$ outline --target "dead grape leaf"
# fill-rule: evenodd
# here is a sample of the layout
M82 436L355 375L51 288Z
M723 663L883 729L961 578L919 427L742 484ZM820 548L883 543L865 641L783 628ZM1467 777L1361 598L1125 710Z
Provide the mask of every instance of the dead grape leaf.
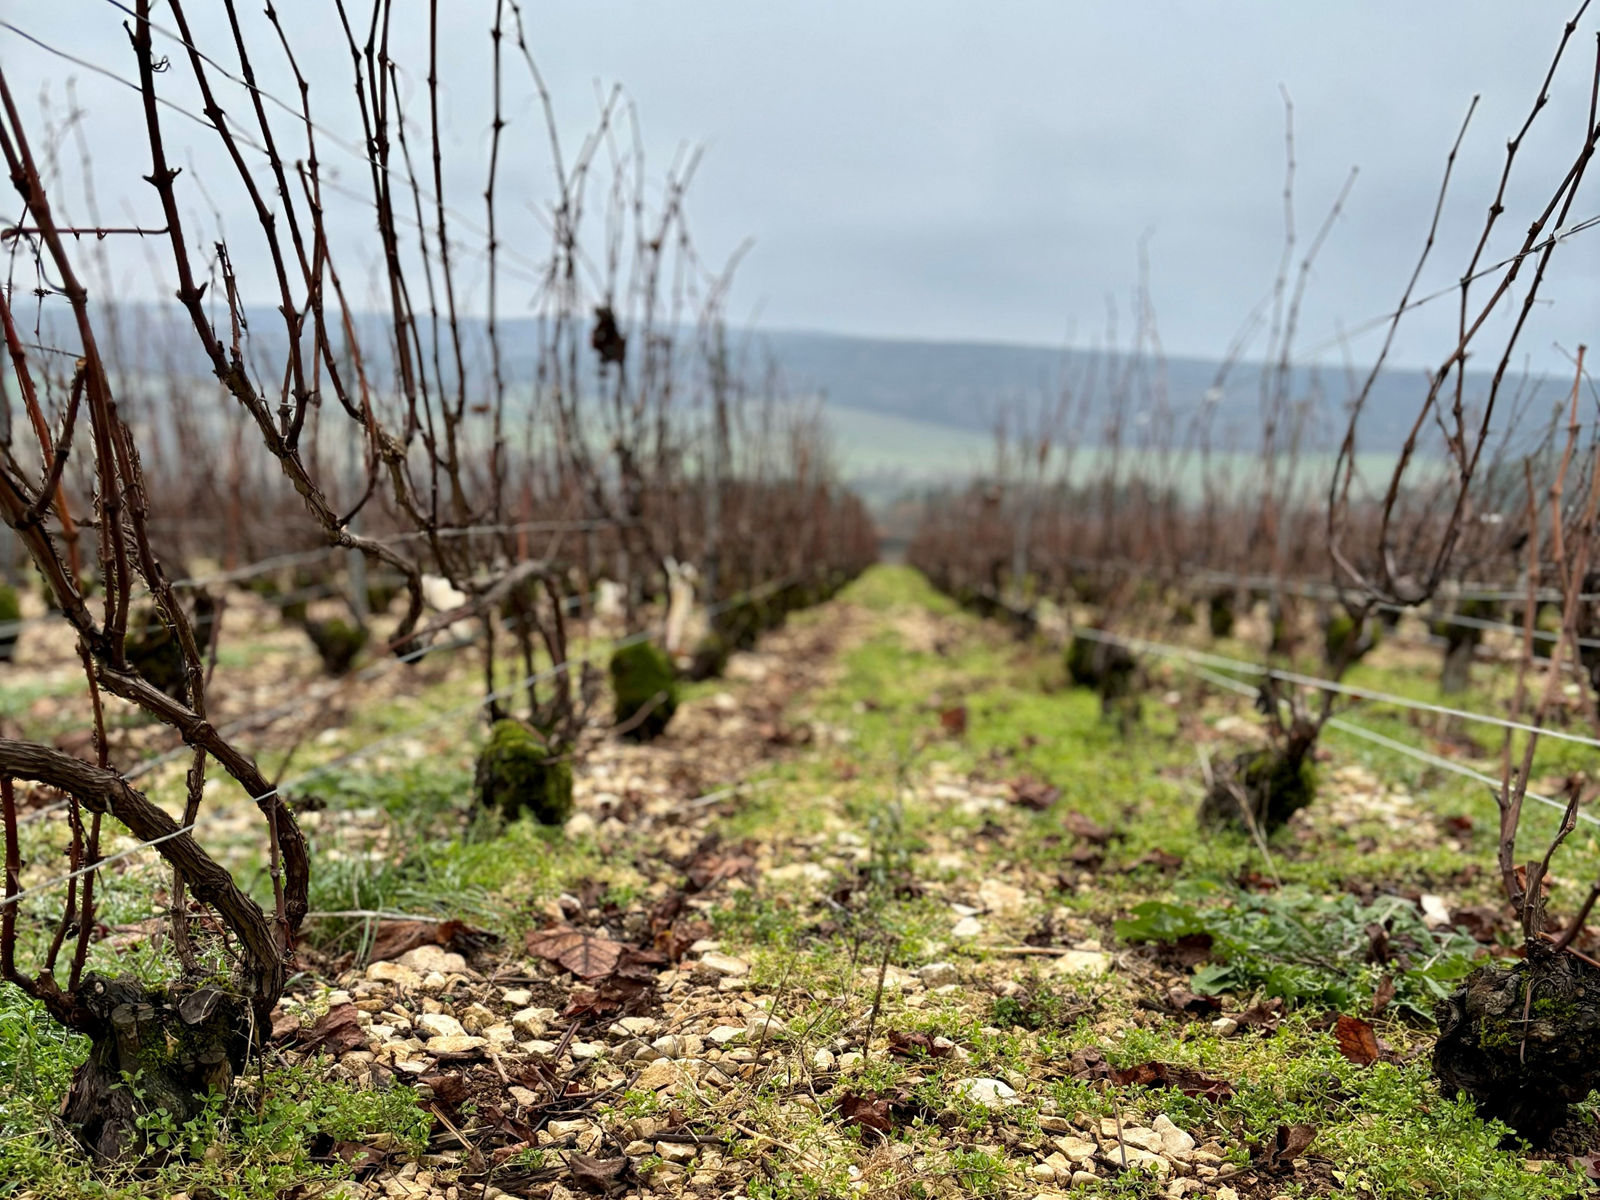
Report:
M1083 840L1098 845L1104 845L1109 842L1112 836L1112 831L1096 822L1077 810L1069 810L1064 814L1063 823L1069 832Z
M1283 998L1273 997L1253 1005L1249 1008L1234 1014L1235 1018L1241 1026L1254 1028L1265 1036L1271 1036L1276 1030L1284 1010Z
M325 1049L335 1055L366 1047L369 1038L358 1022L358 1012L354 1005L348 1003L332 1007L303 1037L302 1048L307 1051Z
M618 1014L627 1015L646 1015L655 997L655 989L648 983L621 976L602 979L594 989L579 988L572 992L567 1006L561 1015L565 1019L590 1019Z
M1179 1091L1186 1095L1218 1102L1232 1095L1233 1089L1230 1081L1208 1078L1198 1072L1164 1063L1151 1061L1122 1070L1109 1069L1109 1078L1120 1086L1164 1087Z
M1375 990L1371 1007L1372 1016L1378 1016L1396 996L1396 987L1392 975L1385 974L1380 980Z
M625 948L622 944L587 932L566 927L558 927L528 933L525 945L530 953L563 967L579 979L590 981L606 977L616 972Z
M944 710L940 713L940 724L943 731L947 736L960 737L966 733L968 724L968 711L964 705L954 707Z
M478 929L458 920L435 921L393 920L379 922L368 957L370 961L391 961L418 947L431 944L445 946L456 952L469 953L500 939L489 931Z
M889 1054L913 1059L920 1054L932 1058L941 1058L949 1056L955 1047L952 1042L941 1039L942 1044L936 1045L934 1038L924 1032L917 1031L905 1032L890 1030L889 1035Z
M1293 1160L1301 1156L1313 1142L1317 1132L1314 1126L1304 1124L1280 1125L1272 1142L1262 1147L1252 1147L1252 1161L1259 1167L1269 1172L1280 1172L1291 1169Z
M301 1027L298 1017L291 1013L275 1010L272 1016L271 1040L275 1042L287 1039L297 1034Z
M1041 812L1049 809L1060 799L1062 792L1060 788L1035 778L1026 776L1022 776L1010 781L1009 786L1013 803L1028 809Z
M603 1159L588 1156L578 1152L572 1152L567 1159L574 1182L588 1191L608 1196L627 1190L630 1163L626 1157Z
M1340 1014L1333 1032L1340 1053L1349 1061L1359 1066L1371 1065L1381 1057L1381 1048L1372 1025L1365 1020Z
M1182 987L1170 987L1166 994L1166 1003L1173 1012L1197 1014L1207 1014L1220 1011L1222 1002L1219 996L1200 996Z
M862 1094L847 1092L839 1096L838 1107L843 1123L855 1124L887 1133L892 1129L890 1110L891 1102L888 1096L876 1094Z
M1183 865L1183 859L1177 855L1156 847L1130 864L1129 869L1145 866L1153 867L1164 873L1176 871Z

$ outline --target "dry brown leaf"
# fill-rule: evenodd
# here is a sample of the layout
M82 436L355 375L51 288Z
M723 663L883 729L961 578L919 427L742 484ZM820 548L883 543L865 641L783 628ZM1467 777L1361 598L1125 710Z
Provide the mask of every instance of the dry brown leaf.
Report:
M530 953L559 965L580 979L591 981L603 978L615 972L626 948L620 943L583 931L570 928L558 927L529 933L526 938L526 947Z
M838 1108L843 1123L859 1125L886 1133L892 1129L890 1097L879 1094L861 1094L846 1092L839 1097Z
M574 1182L586 1190L597 1194L612 1195L627 1189L630 1163L626 1157L603 1159L588 1156L575 1151L568 1155L567 1160Z
M1109 842L1112 836L1112 831L1096 822L1077 810L1069 810L1064 814L1063 823L1069 832L1083 840L1098 845L1104 845Z
M368 1035L360 1028L358 1011L352 1003L333 1006L304 1036L301 1043L306 1051L325 1049L336 1055L352 1050L366 1048Z
M1060 788L1038 779L1027 776L1022 776L1010 781L1009 786L1013 803L1028 809L1041 812L1049 809L1060 799L1062 792Z
M1256 1165L1270 1172L1280 1172L1292 1168L1293 1160L1299 1157L1310 1147L1316 1135L1315 1127L1305 1124L1279 1125L1273 1142L1252 1152L1252 1159Z
M1231 1081L1207 1078L1198 1072L1164 1063L1151 1061L1122 1070L1111 1069L1108 1076L1119 1086L1167 1087L1189 1096L1218 1102L1233 1094Z
M1393 977L1386 974L1380 980L1376 988L1372 1002L1371 1011L1373 1016L1379 1015L1396 996L1396 987Z
M1381 1057L1381 1048L1372 1025L1365 1020L1340 1014L1335 1025L1334 1035L1339 1052L1349 1061L1359 1066L1371 1065Z
M411 950L424 945L441 945L461 953L470 953L493 941L499 941L498 936L486 930L478 929L458 920L433 921L411 920L379 921L368 957L370 961L391 961Z

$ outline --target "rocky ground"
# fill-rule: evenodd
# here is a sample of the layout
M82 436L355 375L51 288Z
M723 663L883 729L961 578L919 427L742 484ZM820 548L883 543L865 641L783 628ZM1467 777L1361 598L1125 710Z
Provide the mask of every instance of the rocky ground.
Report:
M481 831L452 809L424 835L394 816L434 762L464 794L471 749L447 726L398 744L368 770L398 789L362 805L332 799L304 819L318 847L409 881L363 917L313 917L301 967L276 1015L265 1074L239 1083L241 1104L308 1071L356 1095L412 1097L424 1120L408 1129L323 1128L307 1145L319 1173L291 1189L300 1196L383 1197L906 1197L1106 1195L1266 1200L1322 1194L1567 1196L1592 1118L1562 1151L1531 1154L1429 1083L1430 1008L1470 964L1507 949L1508 924L1481 869L1491 860L1485 796L1415 764L1334 742L1323 751L1318 799L1263 851L1244 836L1203 836L1193 825L1203 756L1235 753L1261 738L1249 702L1153 668L1139 729L1124 738L1090 694L1066 687L1057 651L956 612L906 572L880 571L734 658L724 679L693 687L665 737L639 746L592 730L579 761L576 814L559 830ZM356 734L330 722L325 751L336 754ZM1438 749L1441 730L1384 728Z

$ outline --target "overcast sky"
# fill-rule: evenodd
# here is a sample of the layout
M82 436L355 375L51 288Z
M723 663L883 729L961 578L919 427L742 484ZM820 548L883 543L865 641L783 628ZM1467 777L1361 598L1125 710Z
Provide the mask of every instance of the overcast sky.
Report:
M748 236L755 245L738 272L732 314L768 327L921 338L1085 344L1102 333L1111 297L1126 333L1140 237L1148 233L1151 292L1167 352L1217 356L1271 284L1283 235L1284 111L1280 84L1293 96L1298 155L1297 210L1303 248L1354 165L1361 173L1311 278L1301 340L1336 364L1339 326L1354 327L1393 305L1420 246L1447 150L1474 94L1481 93L1425 292L1459 276L1503 161L1505 141L1525 116L1574 0L1342 0L1326 3L871 0L526 2L530 45L551 86L569 152L595 112L597 91L621 82L636 103L657 178L680 145L703 144L706 154L689 202L693 229L706 260L718 263ZM26 115L47 83L58 105L75 75L103 219L159 225L134 93L0 28L0 62ZM458 212L481 224L494 0L447 0L442 46L448 194ZM1490 251L1508 252L1581 144L1595 44L1593 16L1576 37L1511 188L1513 205ZM524 200L548 201L548 156L527 70L507 59L505 230L522 262L533 263L546 243ZM136 72L118 11L108 0L0 0L0 14L16 28L129 78ZM222 171L213 135L169 112L169 156L209 185L184 194L196 216L215 204L252 299L271 299L242 190ZM1525 348L1544 362L1596 334L1598 228L1562 249ZM356 129L346 54L331 0L281 0L322 123L350 133ZM1402 332L1400 360L1422 364L1447 350L1453 302L1434 303ZM424 0L395 0L396 48L411 89L426 75ZM294 89L251 0L263 86L291 101ZM237 64L214 3L189 0L203 42L228 67ZM117 287L147 294L158 288L147 255L118 246ZM77 219L84 208L73 145L63 147L63 201ZM192 105L192 83L174 45L163 93ZM362 182L360 158L325 146L324 161L352 188ZM525 271L508 281L504 307L525 312L533 283ZM1600 212L1600 182L1579 194L1574 220ZM224 105L246 118L241 93L226 88ZM1353 344L1359 359L1376 346L1370 333Z

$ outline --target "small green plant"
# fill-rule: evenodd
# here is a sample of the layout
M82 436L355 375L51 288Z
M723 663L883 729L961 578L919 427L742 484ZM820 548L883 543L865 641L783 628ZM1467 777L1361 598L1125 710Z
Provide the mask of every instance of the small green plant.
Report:
M1434 1005L1449 995L1450 985L1470 972L1479 947L1472 938L1455 930L1429 930L1415 906L1400 897L1384 897L1367 906L1348 895L1330 899L1294 887L1268 894L1232 893L1221 904L1203 908L1161 901L1143 902L1114 927L1117 936L1127 942L1172 942L1199 934L1212 937L1211 963L1194 974L1192 986L1200 994L1260 992L1293 1004L1311 1004L1348 1011L1368 1003L1383 975L1390 975L1396 988L1391 1008L1421 1022L1431 1022ZM1382 949L1375 947L1374 927L1382 932Z

